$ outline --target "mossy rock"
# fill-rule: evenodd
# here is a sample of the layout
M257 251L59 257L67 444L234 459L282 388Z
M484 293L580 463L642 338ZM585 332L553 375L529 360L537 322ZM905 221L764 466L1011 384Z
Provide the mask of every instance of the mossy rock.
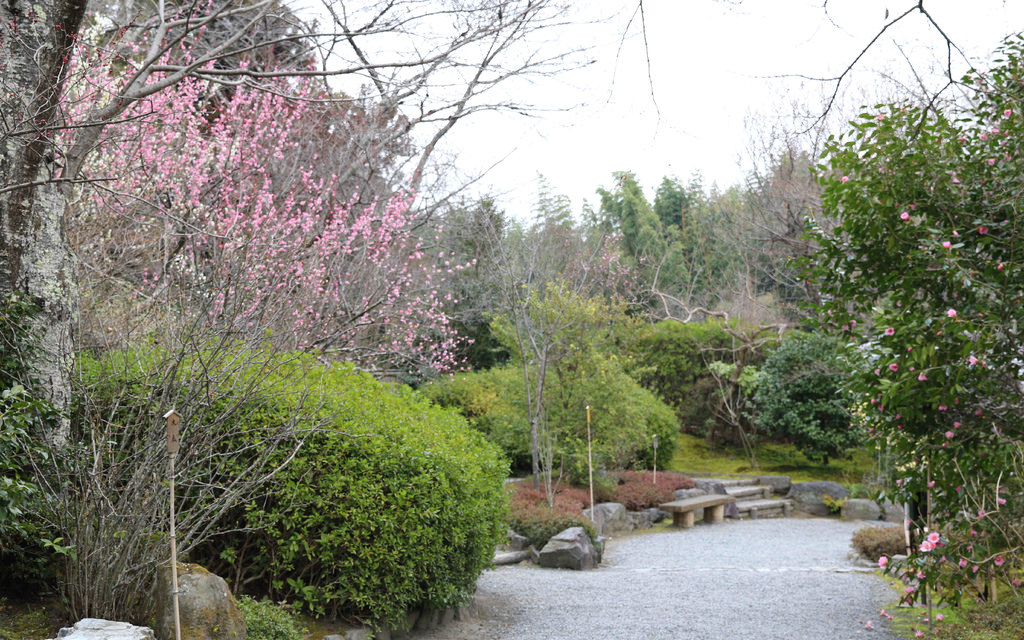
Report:
M243 615L224 580L198 565L178 563L179 611L182 638L190 640L246 640L246 629ZM154 606L155 630L158 640L175 640L174 615L170 566L163 566L158 573Z

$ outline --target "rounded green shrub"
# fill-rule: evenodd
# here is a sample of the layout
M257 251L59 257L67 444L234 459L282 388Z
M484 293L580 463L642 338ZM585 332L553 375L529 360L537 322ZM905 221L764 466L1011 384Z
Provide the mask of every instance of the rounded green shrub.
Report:
M246 627L246 640L304 640L304 630L289 608L266 600L257 600L251 597L242 595L237 602L243 615Z
M408 389L387 387L347 365L321 368L316 386L306 390L308 403L317 398L319 418L327 420L327 426L310 430L298 451L280 451L283 467L271 480L262 497L230 515L218 528L231 531L206 548L206 562L216 565L218 557L241 587L273 598L294 600L314 614L350 617L376 626L403 627L410 609L424 607L438 609L462 605L471 595L479 572L490 564L495 546L506 531L507 497L502 486L508 470L498 450L467 426L462 416L413 397ZM260 425L252 425L253 439L259 438ZM282 381L290 374L282 369Z

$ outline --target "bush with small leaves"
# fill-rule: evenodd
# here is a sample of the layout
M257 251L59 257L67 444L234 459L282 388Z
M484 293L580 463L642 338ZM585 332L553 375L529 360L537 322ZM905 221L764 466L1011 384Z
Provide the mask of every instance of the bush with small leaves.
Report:
M243 615L246 628L246 640L304 640L305 629L288 606L273 603L268 600L257 600L251 597L242 595L238 600L238 605Z
M875 526L862 528L855 532L852 538L851 545L858 554L873 562L884 556L889 557L906 553L905 535L902 527L892 526Z

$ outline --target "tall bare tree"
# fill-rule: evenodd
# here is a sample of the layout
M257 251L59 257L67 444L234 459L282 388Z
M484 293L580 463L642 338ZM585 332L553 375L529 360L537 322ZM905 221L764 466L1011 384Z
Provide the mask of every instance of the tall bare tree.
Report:
M288 3L275 0L154 1L113 3L120 9L99 19L95 31L105 31L101 39L85 29L85 0L11 0L0 4L0 294L23 293L39 305L41 345L33 366L58 410L66 408L70 395L69 373L73 355L73 325L77 296L73 280L73 255L64 234L65 214L76 184L104 178L82 174L86 160L107 127L115 127L129 106L191 77L229 88L242 83L259 86L281 76L312 75L337 78L352 90L338 99L355 101L387 127L361 129L350 143L372 160L375 150L394 141L380 138L381 130L400 136L414 135L419 149L402 170L414 189L424 185L437 144L461 119L483 109L524 109L529 107L493 94L498 86L518 76L555 70L571 59L572 47L542 42L540 35L565 23L565 4L559 0L402 0L384 3L325 2L320 24L300 22ZM67 84L76 80L73 69L95 64L102 58L119 77L116 87L84 111L63 102ZM296 66L292 54L311 46L316 65ZM405 127L392 126L399 116ZM341 169L357 171L357 163ZM284 57L292 66L278 64Z

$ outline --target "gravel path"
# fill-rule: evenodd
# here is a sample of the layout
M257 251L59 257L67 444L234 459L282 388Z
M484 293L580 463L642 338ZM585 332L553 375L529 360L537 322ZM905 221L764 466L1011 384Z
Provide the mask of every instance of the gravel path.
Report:
M823 519L738 520L686 530L645 533L611 541L600 569L588 572L543 569L525 565L495 568L482 574L471 615L435 631L415 633L416 640L842 640L850 638L891 639L878 613L898 597L870 568L851 561L849 544L852 533L865 524Z

